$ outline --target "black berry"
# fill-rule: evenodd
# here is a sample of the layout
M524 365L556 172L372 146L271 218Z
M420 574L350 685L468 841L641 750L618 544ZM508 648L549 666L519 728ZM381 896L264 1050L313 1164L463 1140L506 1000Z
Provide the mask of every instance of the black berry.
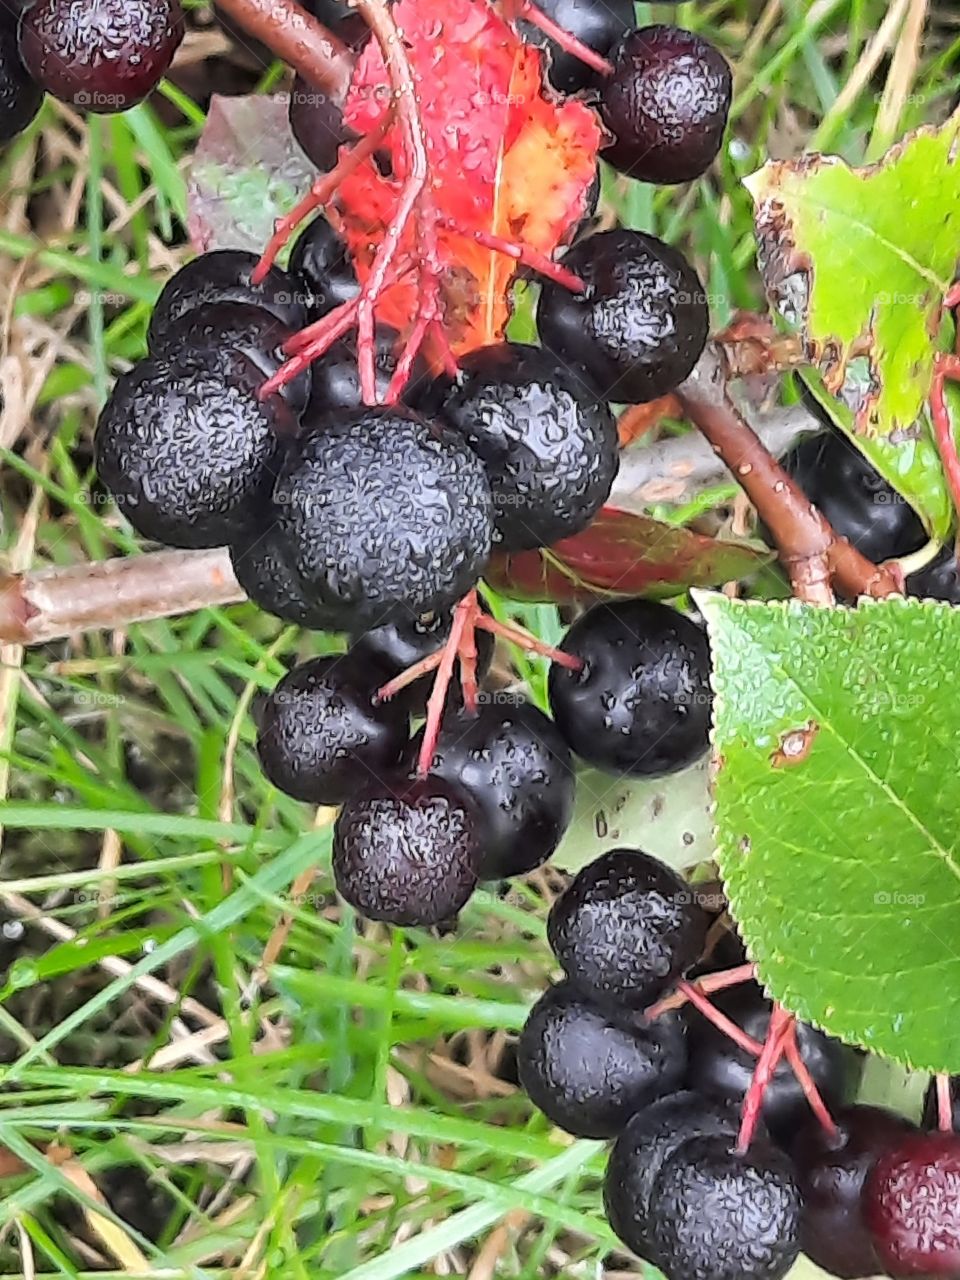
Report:
M202 349L223 346L239 350L261 370L264 380L273 375L286 360L282 347L293 335L294 331L264 308L247 303L233 301L214 303L189 310L167 325L154 337L153 354L175 358L178 353L190 349ZM281 393L298 416L306 408L311 384L311 374L309 369L283 388Z
M293 669L259 705L257 749L265 775L280 789L296 799L319 805L340 805L367 782L379 778L397 765L408 740L409 724L405 709L394 704L374 702L379 673L349 654L320 657Z
M867 1179L864 1196L864 1215L887 1275L894 1276L948 1277L953 1280L960 1274L960 1135L938 1133L907 1136L879 1158Z
M485 700L474 716L462 710L445 718L431 767L431 774L459 784L470 794L483 818L484 852L479 871L480 879L495 879L524 874L543 864L556 849L572 817L575 782L569 751L552 722L530 703L515 700L500 704L494 695L480 694ZM418 752L422 734L414 742L411 752Z
M305 288L305 303L313 320L342 304L351 300L359 293L359 283L345 243L323 216L314 219L295 241L289 261L289 271Z
M564 983L549 989L534 1006L521 1033L518 1049L519 1080L535 1105L554 1123L578 1137L609 1138L621 1133L632 1115L662 1095L676 1089L684 1073L686 1053L682 1023L675 1015L667 1015L646 1026L637 1016L598 1007Z
M489 555L492 533L492 507L489 488L481 463L454 433L405 410L367 409L333 418L301 437L290 451L274 492L274 503L290 552L290 560L305 583L325 607L349 612L354 630L453 606L476 583Z
M99 420L95 440L97 471L123 513L143 536L172 546L194 548L227 545L256 524L279 465L284 440L297 429L292 413L278 395L261 404L256 395L264 379L261 370L237 350L185 351L175 358L148 358L119 378Z
M553 357L540 348L520 344L506 343L475 349L461 361L461 376L442 396L438 413L457 430L486 466L496 513L496 537L503 549L513 551L547 545L580 532L590 523L609 495L618 467L617 429L612 413Z
M735 1154L731 1139L725 1136L693 1137L664 1162L652 1189L649 1210L650 1251L645 1258L660 1268L668 1280L781 1280L792 1267L799 1254L800 1193L788 1158L781 1152L765 1142L756 1142L745 1155Z
M556 282L544 282L537 316L542 343L572 366L582 366L603 400L637 403L650 401L673 390L691 373L704 348L710 326L706 296L695 272L680 252L656 238L637 231L622 229L598 232L584 239L567 251L562 263L585 282L584 293L576 294Z
M385 673L385 682L402 673L442 649L449 635L452 623L452 612L446 611L422 616L401 617L375 628L355 634L352 647L358 658L370 662ZM491 666L495 643L491 632L478 629L475 634L477 653L476 672L479 683ZM427 679L410 686L399 695L412 708L422 708L431 687ZM452 696L458 700L461 696L458 667L450 687Z
M292 133L309 160L322 172L328 172L335 167L341 146L355 139L356 135L345 125L342 104L326 90L316 88L308 81L298 74L294 80L290 95L288 118Z
M952 549L944 548L929 565L906 578L905 586L907 595L912 597L935 600L954 605L960 604L960 562Z
M804 440L783 458L783 466L798 482L806 495L821 511L839 535L846 538L869 559L875 562L910 554L924 546L927 540L921 521L906 501L885 481L857 447L837 430Z
M838 1132L832 1137L811 1117L791 1147L803 1201L800 1240L804 1254L830 1274L850 1280L878 1275L883 1269L864 1219L862 1197L867 1178L880 1157L916 1128L906 1118L888 1110L867 1106L852 1106L833 1113Z
M594 999L641 1008L653 1003L659 994L694 964L703 951L709 918L696 903L693 890L675 871L647 854L632 849L614 849L581 870L553 905L548 918L549 944L571 982Z
M711 704L708 641L699 627L688 618L663 604L642 600L630 600L595 606L571 627L560 648L583 661L580 672L553 663L549 678L549 697L555 721L572 749L587 762L613 773L647 777L672 772L694 761L707 750Z
M538 7L560 27L600 55L606 56L616 41L635 23L635 8L632 0L540 0ZM548 78L553 87L562 93L571 94L599 83L599 74L573 55L563 51L538 28L528 22L520 22L524 40L548 48L550 61Z
M732 70L724 57L710 42L689 31L668 25L657 25L627 32L612 52L613 75L603 82L600 97L601 116L616 141L603 152L604 159L622 172L646 182L662 184L686 183L704 174L720 150L730 108L732 92Z
M306 317L302 288L294 278L278 267L272 267L262 285L254 286L251 282L251 275L259 260L255 254L241 250L215 250L194 258L172 276L161 291L152 315L148 332L148 344L153 351L162 342L164 330L190 311L217 303L238 302L257 306L269 312L293 331L303 327Z
M459 789L437 779L407 782L400 776L370 785L342 808L334 829L333 866L338 891L349 904L367 918L399 925L428 927L444 923L458 915L476 886L482 847L482 826L469 798Z
M230 547L231 562L240 585L254 603L264 610L284 620L316 631L336 631L345 629L344 615L323 606L314 592L309 590L291 563L284 539L276 525L270 522L268 508L263 521L242 532Z
M609 1158L604 1183L604 1206L611 1228L630 1250L642 1257L650 1256L650 1202L655 1184L666 1161L686 1143L695 1138L723 1137L733 1144L738 1134L739 1120L736 1110L688 1091L680 1091L663 1097L634 1115L615 1142Z
M696 1010L689 1010L690 1039L689 1084L703 1094L739 1104L750 1087L757 1061ZM855 1051L808 1024L797 1023L797 1040L800 1054L829 1109L846 1102L857 1079L859 1062ZM787 1061L782 1058L764 1095L762 1113L767 1126L776 1136L787 1140L798 1126L805 1123L810 1113L804 1093ZM714 996L713 1004L754 1039L763 1044L767 1034L772 1006L757 984L749 983Z
M25 67L18 48L16 17L8 14L0 14L0 144L9 142L25 129L38 113L43 100L43 91L32 78Z
M166 72L184 35L184 19L179 0L86 0L81 4L68 0L37 0L24 11L20 34L22 59L34 80L47 92L67 103L99 114L125 111L149 96Z
M357 410L363 408L356 338L352 335L334 343L312 367L313 389L310 404L310 414L317 415ZM379 324L375 339L376 394L379 402L383 402L397 366L398 348L401 344L399 333L388 326ZM431 379L425 358L418 354L403 392L403 402L413 407Z

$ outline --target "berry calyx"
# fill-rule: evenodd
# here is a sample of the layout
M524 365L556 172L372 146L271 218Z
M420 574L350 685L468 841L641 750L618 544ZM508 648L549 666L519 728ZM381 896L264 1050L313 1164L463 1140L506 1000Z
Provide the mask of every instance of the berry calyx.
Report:
M4 13L0 15L0 144L5 144L25 130L38 113L43 100L43 91L30 75L20 55L17 34L17 21L15 15Z
M162 342L164 330L192 310L218 303L236 302L261 307L295 332L306 322L303 288L293 277L278 267L272 267L261 285L252 285L251 277L258 262L257 256L244 250L215 250L198 256L177 271L166 283L157 300L148 328L148 346L155 351Z
M864 1216L887 1274L892 1276L955 1277L960 1274L960 1134L933 1133L907 1136L879 1158L866 1181L864 1196Z
M547 926L549 944L572 984L592 999L643 1009L697 961L704 948L709 918L696 902L694 892L676 872L650 855L632 849L617 849L607 852L579 872L550 910Z
M645 182L660 184L684 183L700 177L711 165L719 152L730 109L733 79L729 63L711 43L695 33L669 25L655 25L627 32L611 52L612 74L603 82L600 95L600 114L615 140L602 154L619 171Z
M577 294L548 280L543 283L538 310L538 325L542 343L576 370L582 368L601 399L643 404L673 391L692 371L705 346L709 325L706 295L695 272L680 252L654 237L634 230L616 229L588 236L566 252L562 264L580 278L584 289Z
M280 462L285 441L297 430L293 413L278 395L264 402L257 397L264 375L242 352L226 348L183 351L173 358L150 357L118 379L98 422L95 439L96 467L121 511L144 537L177 547L196 548L226 546L257 525Z
M549 696L554 719L573 751L591 765L618 775L651 776L673 772L693 762L707 750L712 698L709 682L709 647L703 631L690 619L663 604L639 599L596 605L570 628L560 648L583 665L577 671L554 664L549 675Z
M179 0L86 0L80 5L67 0L36 0L24 12L19 35L22 58L31 76L44 90L72 106L96 113L114 113L129 109L146 98L163 78L184 36L184 19Z
M389 620L450 609L477 581L490 553L493 517L489 486L480 461L451 430L402 409L371 408L340 415L301 435L290 447L273 493L273 506L295 570L324 607L344 612L351 620L351 629L377 626Z
M916 1129L906 1118L884 1108L856 1105L835 1112L836 1132L829 1136L817 1123L804 1124L790 1149L796 1168L803 1201L800 1236L801 1248L810 1259L832 1275L851 1280L875 1276L884 1269L864 1220L862 1198L866 1180L880 1157Z
M569 751L552 722L531 704L514 698L503 704L494 699L481 704L473 715L464 709L445 718L430 762L430 774L457 784L469 792L483 818L484 852L479 871L480 879L495 879L526 874L544 863L556 849L573 815L575 779ZM413 742L412 751L418 757L422 742L422 734Z
M504 550L517 551L547 545L585 530L608 497L618 468L617 432L614 416L545 350L524 344L503 343L474 350L462 359L460 377L440 395L436 412L456 429L484 463L491 486L495 512L495 539Z
M482 825L469 797L461 790L440 779L411 780L395 775L371 784L344 805L336 821L333 840L333 869L339 894L362 915L370 919L404 926L435 926L454 919L467 902L477 884L482 848Z
M687 1060L682 1022L672 1014L646 1027L638 1016L594 1005L566 982L549 989L533 1007L519 1039L517 1062L520 1082L534 1103L552 1122L578 1137L608 1138L618 1135L637 1111L680 1085Z
M280 790L299 800L318 805L342 805L359 787L396 767L409 738L409 723L404 709L397 704L374 702L378 674L349 654L325 656L296 667L283 678L271 694L259 703L257 751L265 774Z

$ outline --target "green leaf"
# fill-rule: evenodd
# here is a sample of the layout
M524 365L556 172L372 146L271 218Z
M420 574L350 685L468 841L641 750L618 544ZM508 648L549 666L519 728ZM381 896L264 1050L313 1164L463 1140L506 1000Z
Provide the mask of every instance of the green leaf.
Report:
M960 772L960 704L952 695L952 674L960 665L960 609L900 599L866 603L856 610L814 608L795 601L775 604L747 603L710 595L699 600L710 630L715 681L715 802L720 865L734 913L766 987L792 1011L842 1038L920 1070L960 1072L960 825L957 821L957 777Z
M848 404L857 441L886 477L920 511L932 533L944 533L944 513L949 511L929 426L922 413L930 392L942 317L943 296L953 281L960 256L960 163L956 155L960 133L960 113L939 129L922 129L891 150L881 163L856 170L834 156L806 156L794 161L769 163L746 181L755 203L761 267L771 304L801 330L809 358L823 374L828 389Z

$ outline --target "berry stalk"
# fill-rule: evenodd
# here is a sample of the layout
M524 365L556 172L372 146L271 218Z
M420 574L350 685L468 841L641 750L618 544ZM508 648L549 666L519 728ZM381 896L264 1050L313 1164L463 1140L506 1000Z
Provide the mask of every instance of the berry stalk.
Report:
M351 81L354 63L353 55L344 43L294 0L222 0L221 9L252 36L266 46L281 60L287 63L319 91L327 92L336 98L344 97Z

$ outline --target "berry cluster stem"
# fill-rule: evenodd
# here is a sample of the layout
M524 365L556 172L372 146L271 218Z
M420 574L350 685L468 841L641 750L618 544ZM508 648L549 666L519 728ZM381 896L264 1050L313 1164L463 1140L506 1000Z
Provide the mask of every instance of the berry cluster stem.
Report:
M741 1124L736 1150L741 1154L746 1154L760 1121L764 1099L777 1067L785 1052L794 1024L794 1018L777 1003L772 1011L766 1039L758 1060L751 1083L743 1102Z
M608 77L613 74L614 68L608 60L572 35L558 24L530 0L505 0L505 8L511 20L522 18L541 31L560 48L603 76Z
M937 1074L936 1081L938 1127L942 1132L953 1133L953 1106L950 1077L948 1074Z
M221 9L252 36L304 77L316 90L326 92L339 101L345 96L353 74L354 58L345 44L294 0L219 0Z

